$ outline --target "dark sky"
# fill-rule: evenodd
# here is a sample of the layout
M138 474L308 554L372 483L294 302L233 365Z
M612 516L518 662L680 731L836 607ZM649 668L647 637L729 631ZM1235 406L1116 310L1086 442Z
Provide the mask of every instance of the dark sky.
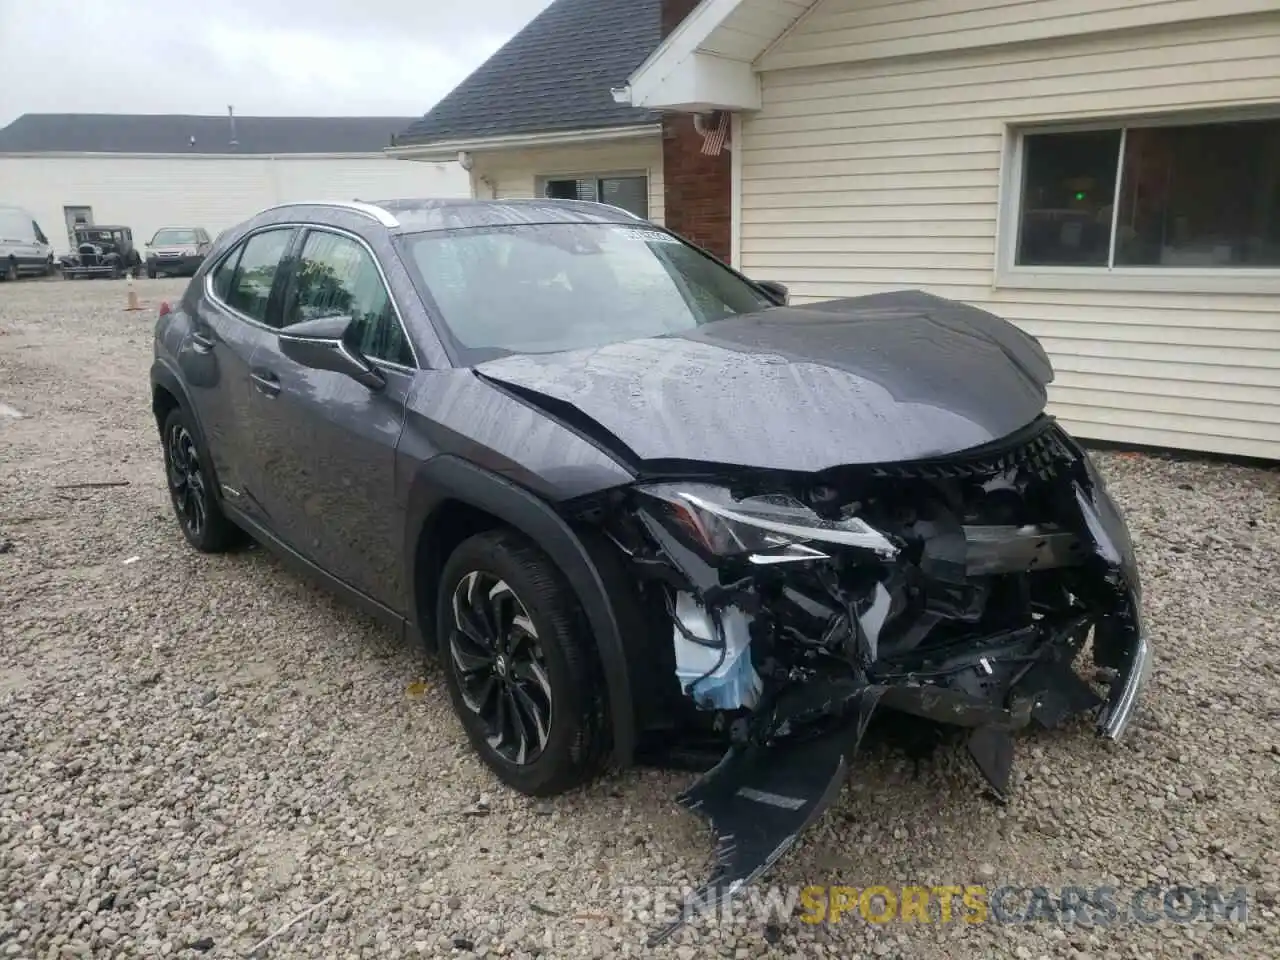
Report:
M0 127L25 112L96 112L222 114L232 104L239 115L414 115L423 113L551 1L537 0L215 0L207 5L146 0L32 0L0 0L0 73Z

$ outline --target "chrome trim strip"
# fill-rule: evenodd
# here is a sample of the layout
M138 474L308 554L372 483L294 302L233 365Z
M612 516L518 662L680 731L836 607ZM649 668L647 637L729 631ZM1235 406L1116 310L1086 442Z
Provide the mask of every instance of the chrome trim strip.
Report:
M305 206L328 207L348 210L362 214L376 221L389 229L399 228L401 225L397 218L388 211L374 204L358 201L340 201L317 200L313 201L293 201L277 204L261 212L298 206Z
M785 552L774 554L751 554L748 559L753 565L774 565L791 562L801 562L831 559L829 555L801 544L791 544L785 548Z
M1106 713L1099 725L1101 735L1112 740L1118 740L1129 725L1141 694L1151 675L1153 658L1151 648L1145 635L1139 634L1133 650L1133 660L1123 686L1118 695L1114 694L1108 701Z

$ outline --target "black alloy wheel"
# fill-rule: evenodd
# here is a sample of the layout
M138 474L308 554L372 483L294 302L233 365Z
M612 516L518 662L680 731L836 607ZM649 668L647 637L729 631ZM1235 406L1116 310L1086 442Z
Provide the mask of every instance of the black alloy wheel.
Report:
M464 704L482 722L488 745L508 762L519 765L535 762L546 748L554 720L551 684L537 630L523 603L507 582L491 574L473 571L464 576L454 589L451 607L454 627L448 652Z
M193 438L187 427L181 423L173 423L169 430L166 439L166 460L168 471L170 493L181 524L190 538L200 539L205 531L208 519L208 494L201 468L200 457Z
M165 467L171 501L184 536L191 545L201 552L212 553L222 552L235 544L242 537L239 529L224 515L214 494L211 474L185 409L177 406L166 416L161 433Z
M605 685L594 638L575 593L556 565L538 546L514 530L501 527L471 536L452 551L436 584L435 633L450 699L471 744L483 762L503 783L528 796L551 796L570 790L593 778L608 759L612 737Z

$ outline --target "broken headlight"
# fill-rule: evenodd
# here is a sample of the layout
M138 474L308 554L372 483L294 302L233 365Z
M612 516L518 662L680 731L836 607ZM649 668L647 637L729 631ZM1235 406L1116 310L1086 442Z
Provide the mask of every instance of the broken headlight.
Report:
M820 516L793 496L780 494L735 499L727 489L709 484L664 483L639 487L640 492L664 503L663 520L673 533L713 556L750 555L753 562L762 563L824 558L824 553L806 544L832 544L868 550L886 558L893 558L899 552L887 536L857 517L830 519Z

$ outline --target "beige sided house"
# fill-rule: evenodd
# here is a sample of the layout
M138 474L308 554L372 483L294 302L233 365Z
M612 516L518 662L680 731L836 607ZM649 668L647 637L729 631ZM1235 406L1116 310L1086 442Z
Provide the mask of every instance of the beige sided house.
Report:
M1050 410L1081 438L1280 459L1280 0L702 0L661 0L661 43L623 77L599 69L598 46L616 34L615 0L559 0L543 17L568 7L596 9L588 28L579 21L575 63L554 60L563 81L581 71L609 85L618 104L634 108L637 129L661 115L663 166L649 160L650 214L664 213L667 225L724 254L749 276L785 282L799 302L914 287L988 308L1037 335L1056 363ZM474 174L498 196L541 191L544 175L642 165L642 159L589 160L584 142L564 154L475 156ZM729 148L690 167L691 150L671 146L721 129L731 127Z

